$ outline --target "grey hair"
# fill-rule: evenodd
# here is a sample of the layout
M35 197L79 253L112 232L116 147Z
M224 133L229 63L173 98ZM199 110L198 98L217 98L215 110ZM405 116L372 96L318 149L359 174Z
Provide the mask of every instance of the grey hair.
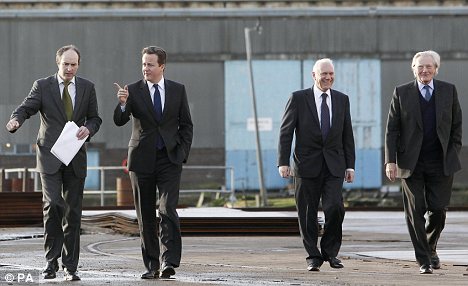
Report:
M416 63L417 65L417 60L422 57L431 57L433 60L434 65L436 69L435 71L435 75L439 74L438 73L438 70L440 66L440 56L437 52L430 50L426 50L428 51L424 51L416 53L413 58L412 63L412 70L414 75L417 76L417 70Z
M333 63L331 59L329 58L324 58L316 61L313 67L312 72L316 74L320 74L320 68L321 64L325 63L329 63L333 68Z

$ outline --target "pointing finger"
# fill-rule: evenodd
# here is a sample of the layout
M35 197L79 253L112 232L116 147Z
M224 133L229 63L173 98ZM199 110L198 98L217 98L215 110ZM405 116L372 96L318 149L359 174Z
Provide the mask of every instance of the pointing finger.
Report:
M119 89L123 89L122 88L118 83L114 82L114 86L115 84ZM125 90L126 88L128 86L125 86Z

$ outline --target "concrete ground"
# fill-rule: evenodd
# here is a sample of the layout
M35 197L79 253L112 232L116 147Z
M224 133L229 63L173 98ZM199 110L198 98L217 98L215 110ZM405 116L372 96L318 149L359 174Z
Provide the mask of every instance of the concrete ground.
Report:
M139 238L118 234L102 229L86 229L82 236L79 272L82 280L78 282L68 282L64 284L90 285L288 285L468 285L468 212L448 212L446 228L439 242L439 254L443 267L430 275L420 275L415 260L402 212L347 212L345 220L343 245L339 256L345 267L341 269L331 269L327 263L323 265L320 272L310 272L306 271L305 254L300 237L296 236L290 237L227 236L223 237L183 237L183 257L181 265L173 279L144 281L139 278L144 270L140 255L140 245ZM42 228L0 228L0 285L24 285L34 283L50 285L58 285L63 282L61 270L56 279L46 281L39 279L41 270L44 265L42 242Z

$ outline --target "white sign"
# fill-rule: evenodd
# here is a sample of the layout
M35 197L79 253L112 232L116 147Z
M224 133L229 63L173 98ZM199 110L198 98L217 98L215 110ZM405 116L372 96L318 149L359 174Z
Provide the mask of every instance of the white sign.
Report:
M273 123L272 118L258 118L258 121L259 131L272 131L273 127ZM255 122L254 118L248 118L247 121L247 130L250 131L255 131Z

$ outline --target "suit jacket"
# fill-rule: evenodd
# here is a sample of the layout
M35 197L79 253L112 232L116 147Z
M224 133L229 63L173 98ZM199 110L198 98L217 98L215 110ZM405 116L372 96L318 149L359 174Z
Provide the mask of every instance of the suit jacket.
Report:
M130 171L142 173L151 173L155 170L156 146L157 135L160 134L164 141L169 159L175 164L181 164L186 162L188 158L192 142L193 134L193 126L191 118L185 86L179 83L165 79L165 103L161 121L157 123L156 116L153 110L153 105L147 83L143 80L128 85L129 96L128 96L124 112L122 112L120 104L117 105L114 112L114 121L117 126L121 126L125 124L133 117L132 135L129 142L128 157L128 167Z
M19 107L15 109L11 116L17 120L21 126L26 119L39 112L41 120L37 138L37 168L39 172L50 174L56 173L62 164L50 151L52 147L58 138L67 120L61 96L57 74L35 81L28 96L24 100ZM75 77L76 93L75 102L72 119L78 126L86 126L91 134L88 140L99 130L102 121L99 116L95 88L93 83L83 78ZM86 147L85 143L70 163L73 167L76 177L86 177L87 167Z
M339 177L343 177L347 168L355 169L355 150L353 133L351 120L349 99L347 95L335 90L331 90L332 112L332 119L331 128L325 140L322 140L321 129L312 88L308 88L294 92L287 103L283 117L280 132L278 152L278 166L290 165L291 146L295 132L295 146L294 150L292 171L294 176L311 178L318 176L321 170L323 163L326 163L332 175Z
M392 98L388 116L385 139L385 163L397 163L397 177L402 178L407 178L411 175L415 168L419 157L423 139L423 123L420 108L419 97L421 96L418 85L416 80L395 88ZM433 97L435 97L436 119L436 128L437 136L441 144L443 152L443 167L445 175L449 175L461 169L460 161L458 156L462 145L462 113L458 99L457 91L454 85L446 82L433 79L434 86Z

